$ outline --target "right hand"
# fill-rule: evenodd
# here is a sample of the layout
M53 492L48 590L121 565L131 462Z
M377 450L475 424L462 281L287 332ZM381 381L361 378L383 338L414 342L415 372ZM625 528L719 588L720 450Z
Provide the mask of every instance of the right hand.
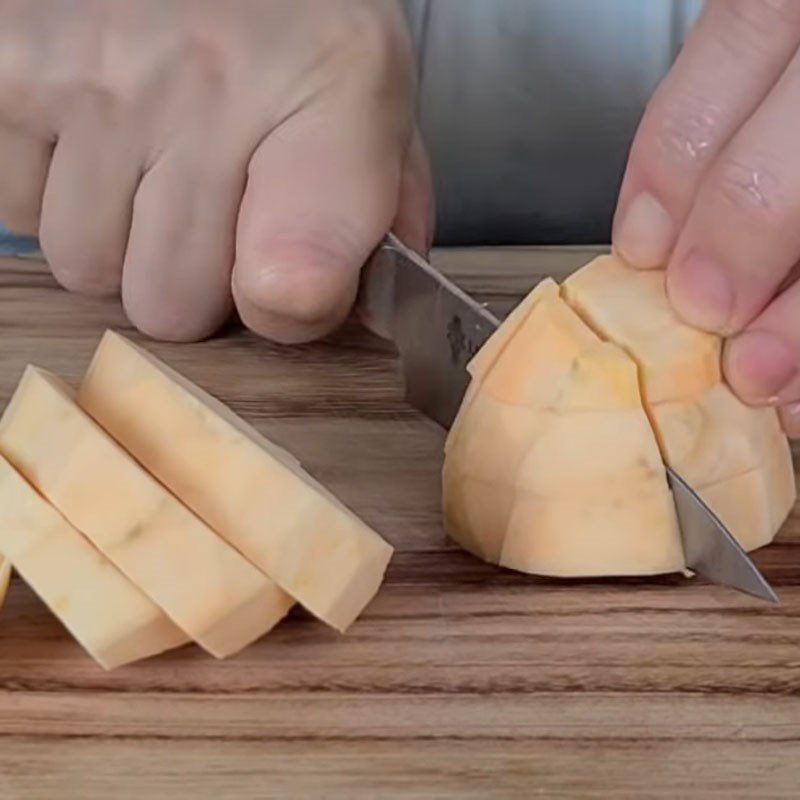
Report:
M109 0L0 0L0 219L12 232L37 235L55 277L68 289L98 295L120 293L129 318L141 330L159 339L192 340L210 335L228 318L234 303L247 326L279 341L301 341L327 333L349 312L363 261L390 228L420 251L428 248L431 232L431 201L426 161L413 121L413 58L401 10L395 0L137 0L132 4Z
M675 309L690 324L726 336L723 363L728 383L745 402L778 406L787 434L800 438L800 254L800 150L797 145L800 122L800 3L795 0L709 0L674 66L650 102L633 145L615 219L614 246L629 261L642 269L667 265L667 288Z

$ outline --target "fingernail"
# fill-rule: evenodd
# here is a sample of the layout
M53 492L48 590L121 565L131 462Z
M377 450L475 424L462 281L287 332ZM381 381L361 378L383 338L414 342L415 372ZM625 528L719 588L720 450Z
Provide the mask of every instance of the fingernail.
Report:
M779 415L783 429L787 436L792 439L800 439L800 403L796 402L779 408Z
M686 257L670 265L667 275L667 290L673 306L677 312L688 324L701 329L722 334L728 334L733 309L734 299L733 287L727 272L719 263L696 252L690 252Z
M614 232L614 249L623 259L632 265L642 268L654 268L664 266L674 242L675 230L673 223L668 213L657 199L649 192L642 192L633 199Z
M725 346L725 374L732 388L743 400L756 404L777 404L781 402L781 396L798 375L798 362L793 351L785 341L775 334L764 331L747 331L730 340Z

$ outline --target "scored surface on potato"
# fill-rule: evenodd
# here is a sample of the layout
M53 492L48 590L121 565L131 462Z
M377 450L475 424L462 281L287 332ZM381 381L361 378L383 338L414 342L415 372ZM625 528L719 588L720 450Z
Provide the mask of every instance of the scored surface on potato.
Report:
M720 359L721 343L719 337L692 328L677 319L666 295L663 270L646 271L633 270L612 256L601 256L573 274L563 284L562 293L566 301L600 336L617 344L632 356L640 368L643 397L651 404L673 399L685 399L719 383L721 379Z
M601 340L550 287L534 294L514 321L513 335L505 336L502 328L492 344L494 361L484 355L474 373L470 395L449 438L444 471L444 509L448 532L466 548L487 560L524 571L571 576L598 569L623 574L649 574L680 569L683 565L677 521L657 443L641 402L636 364L618 346ZM648 526L642 537L642 522Z
M666 296L663 271L636 272L611 255L595 259L568 279L560 290L552 280L543 281L514 311L470 364L472 382L447 441L444 471L444 515L447 532L463 546L488 561L528 572L561 576L647 574L680 570L684 563L674 506L663 464L668 463L693 486L748 550L770 542L792 507L796 492L790 451L773 408L747 408L723 383L720 365L721 339L678 322Z

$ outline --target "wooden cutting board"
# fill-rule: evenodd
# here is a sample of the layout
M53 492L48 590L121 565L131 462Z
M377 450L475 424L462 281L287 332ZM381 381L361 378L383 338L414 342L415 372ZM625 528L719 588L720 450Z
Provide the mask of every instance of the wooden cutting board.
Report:
M439 522L439 474L443 433L404 403L391 348L351 324L328 342L284 349L233 328L210 342L188 346L151 344L152 350L222 399L286 448L398 548L384 588L360 621L342 638L298 610L273 633L232 661L216 662L193 647L108 674L95 667L23 583L15 580L0 618L0 798L4 800L187 800L261 798L642 798L797 798L800 784L800 523L795 513L777 542L755 558L780 594L782 606L770 608L734 592L674 577L649 580L563 582L527 577L482 564L446 541ZM76 298L60 291L38 263L0 261L0 402L6 403L25 364L32 361L77 383L104 328L132 333L116 303ZM436 260L468 289L507 308L545 273L561 275L588 259L586 251L511 250L440 251Z

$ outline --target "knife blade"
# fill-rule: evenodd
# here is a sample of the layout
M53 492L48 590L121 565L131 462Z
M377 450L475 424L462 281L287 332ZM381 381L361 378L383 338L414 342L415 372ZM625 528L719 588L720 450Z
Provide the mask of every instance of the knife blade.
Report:
M358 313L365 326L379 336L393 341L398 349L408 402L447 429L452 424L470 380L467 370L468 363L500 324L500 320L416 253L390 234L372 255L363 270L357 306ZM673 470L667 466L668 481L673 494L688 568L710 582L731 587L773 603L778 602L777 595L741 546L695 491Z
M741 546L724 525L698 494L673 470L667 466L667 477L674 499L681 532L685 559L688 567L697 574L713 583L729 586L772 603L779 603L777 595Z
M469 382L467 364L501 323L497 318L391 234L369 260L363 271L357 309L363 323L377 335L393 341L398 349L409 402L447 429L452 424Z

